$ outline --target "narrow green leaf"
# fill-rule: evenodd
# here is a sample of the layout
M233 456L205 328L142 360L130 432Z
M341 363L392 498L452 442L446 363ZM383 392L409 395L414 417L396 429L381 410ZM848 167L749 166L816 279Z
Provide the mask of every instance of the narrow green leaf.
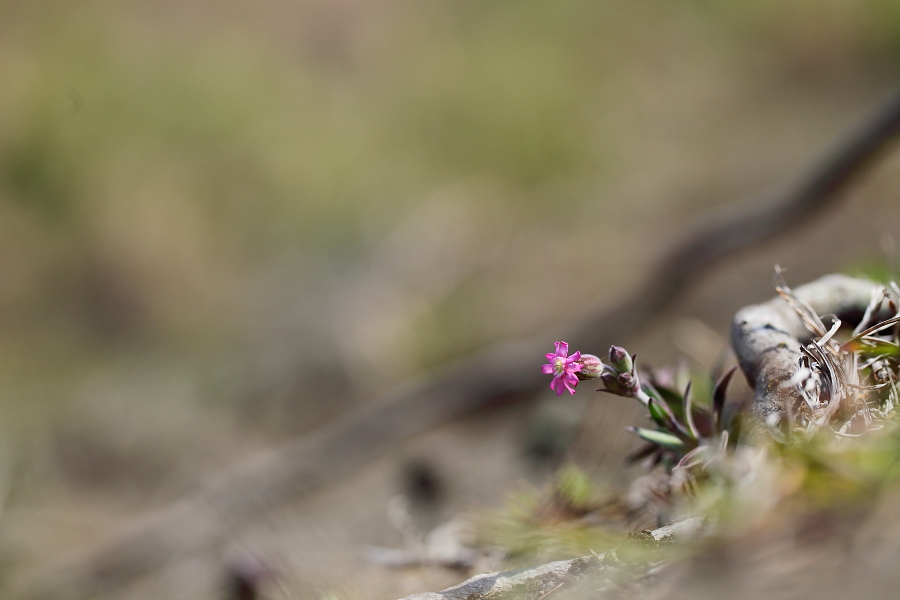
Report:
M645 390L652 396L658 398L661 402L665 402L671 413L677 418L681 418L683 400L681 395L673 389L657 384L652 384L644 383Z
M693 439L691 435L685 427L679 423L675 416L672 412L670 407L666 402L658 400L652 396L648 405L655 404L656 413L651 407L651 416L662 413L662 422L658 422L659 426L685 440Z
M672 450L680 450L684 449L685 445L683 441L674 435L667 433L643 428L627 427L628 431L647 441Z
M713 397L713 404L714 432L717 433L722 430L722 424L723 414L726 397L726 391L730 380L739 367L734 366L721 376L714 386Z
M661 427L667 427L668 423L668 418L659 402L655 399L651 398L648 404L650 415L654 422Z
M691 436L695 440L700 441L700 435L695 424L693 419L692 396L692 384L689 380L685 389L683 396L683 409L685 421Z

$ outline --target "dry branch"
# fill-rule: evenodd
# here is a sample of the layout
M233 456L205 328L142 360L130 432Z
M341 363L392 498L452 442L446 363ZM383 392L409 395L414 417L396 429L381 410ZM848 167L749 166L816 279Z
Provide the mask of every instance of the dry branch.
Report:
M436 593L424 593L408 596L400 600L498 600L515 598L517 600L540 600L553 591L557 590L562 586L574 584L588 577L598 575L605 569L615 568L618 563L605 555L587 556L569 560L553 562L531 568L475 576L459 584Z
M659 569L661 563L627 562L620 560L614 551L549 563L533 567L510 571L477 575L457 585L438 592L414 594L400 600L541 600L551 593L565 589L570 590L580 583L591 583L592 597L604 591L619 591L623 588L631 588L639 584L646 584L649 577ZM646 531L641 534L649 543L664 544L680 539L690 539L702 533L703 523L700 518L689 518L652 531Z
M788 406L793 407L801 401L798 386L783 385L795 374L801 354L800 347L813 340L813 335L795 310L782 297L778 296L764 303L743 308L735 316L732 328L732 344L743 372L754 391L753 413L764 421L773 414L780 420ZM794 296L820 315L835 315L846 322L858 322L865 312L877 284L871 281L839 275L829 275L793 290Z
M54 567L14 595L24 599L87 599L159 569L170 559L208 549L229 536L234 528L268 507L312 490L371 460L400 440L460 414L500 399L524 398L547 385L539 370L528 368L560 331L524 341L503 343L456 363L428 380L412 384L316 432L246 462L190 496L143 519L130 532L95 552L76 558L65 567ZM674 246L658 263L642 286L611 310L601 312L562 335L576 347L601 347L634 333L651 316L669 304L675 296L707 268L727 256L798 226L833 202L839 192L875 158L900 129L900 93L837 143L835 148L792 186L747 200L721 212Z

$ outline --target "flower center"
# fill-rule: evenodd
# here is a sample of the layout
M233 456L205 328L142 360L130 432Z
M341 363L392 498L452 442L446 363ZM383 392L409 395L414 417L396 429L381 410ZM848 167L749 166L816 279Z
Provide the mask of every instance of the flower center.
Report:
M562 357L557 357L553 359L554 372L554 376L559 377L565 375L566 371L566 359Z

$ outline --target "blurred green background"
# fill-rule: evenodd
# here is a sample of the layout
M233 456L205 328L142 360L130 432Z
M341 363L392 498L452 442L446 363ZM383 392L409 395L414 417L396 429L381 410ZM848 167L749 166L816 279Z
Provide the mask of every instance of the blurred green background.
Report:
M655 256L707 210L789 178L896 83L900 57L900 3L882 0L664 1L311 0L296 2L3 2L0 7L0 426L5 505L0 553L5 564L34 566L58 550L77 548L145 510L190 491L197 478L277 440L304 433L413 376L494 341L571 322L627 292ZM733 308L769 296L769 274L774 261L796 268L796 280L882 258L879 242L900 223L895 200L900 162L890 158L840 211L798 236L722 268L676 309L723 335ZM644 356L668 359L674 352L663 324L636 345ZM367 597L388 598L403 591L389 581ZM310 590L322 594L336 585L326 573Z

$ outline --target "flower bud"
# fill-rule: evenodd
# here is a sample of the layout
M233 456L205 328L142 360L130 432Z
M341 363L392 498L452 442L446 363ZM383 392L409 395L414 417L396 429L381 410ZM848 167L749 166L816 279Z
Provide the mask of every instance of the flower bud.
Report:
M637 378L633 372L626 372L618 374L617 382L625 392L625 395L634 396L638 390L638 382Z
M639 382L636 374L632 372L622 373L616 373L612 367L605 366L600 376L606 390L614 394L625 397L632 397L636 396L639 390Z
M583 367L580 371L576 373L577 377L581 380L588 380L600 377L604 365L598 357L590 354L582 354L581 358L578 362Z
M605 370L601 373L600 378L604 385L604 389L616 395L626 395L621 385L619 384L617 375L610 369L609 370Z
M614 345L610 347L609 354L609 361L615 370L620 373L627 373L633 371L633 363L632 359L626 350L622 347Z

